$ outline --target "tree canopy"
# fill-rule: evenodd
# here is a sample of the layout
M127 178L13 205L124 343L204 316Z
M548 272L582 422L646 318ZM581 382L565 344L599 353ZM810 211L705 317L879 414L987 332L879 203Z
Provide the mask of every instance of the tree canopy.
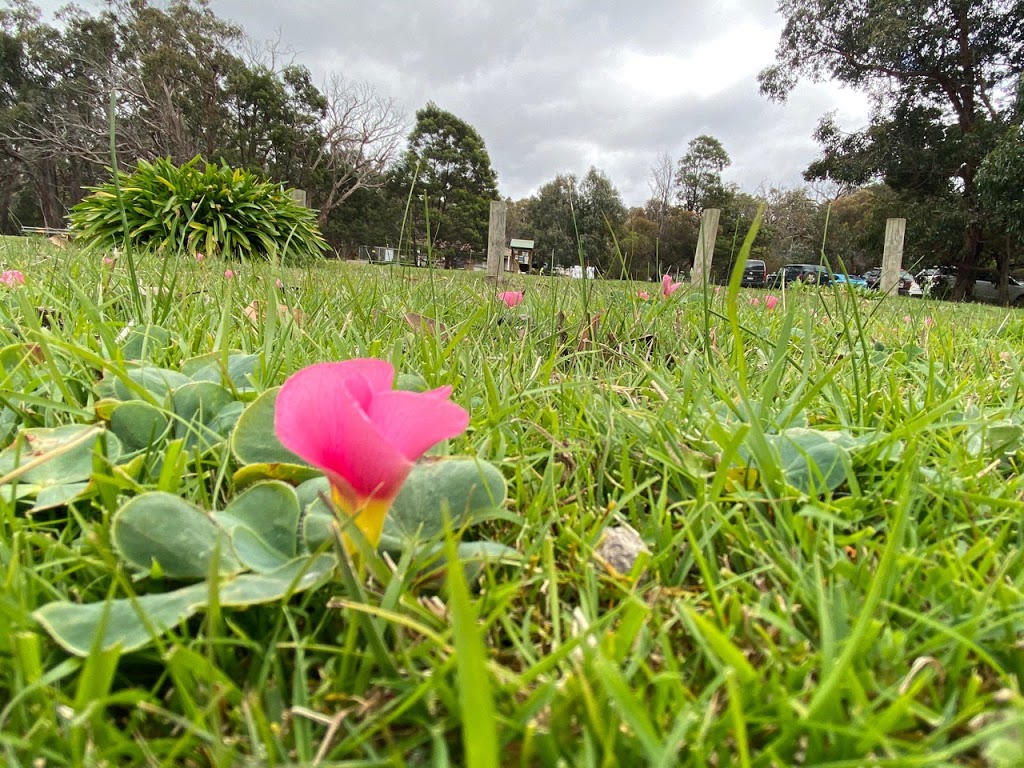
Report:
M416 113L416 124L408 138L408 150L394 177L394 183L399 189L411 192L412 205L409 214L415 244L443 253L449 265L457 253L483 249L486 244L490 201L497 199L497 179L482 137L471 125L431 102Z
M111 92L115 94L117 151L124 166L166 155L181 164L198 155L244 167L286 185L305 189L324 229L339 205L360 189L381 187L406 127L392 100L381 96L368 86L335 78L319 89L304 66L280 62L272 50L260 59L240 28L215 16L206 0L176 0L162 5L143 0L110 0L105 9L92 14L70 5L58 13L58 24L45 23L38 9L26 0L5 0L0 19L0 229L14 232L20 223L62 227L67 210L84 196L83 188L108 179Z
M825 116L817 135L824 148L823 157L808 168L807 179L825 178L856 185L874 179L884 180L894 191L929 201L932 206L959 206L965 227L958 260L962 267L958 292L963 293L973 281L972 273L983 261L984 218L974 186L979 165L1002 132L1016 79L1024 63L1024 4L1018 0L942 0L925 4L914 0L853 0L841 4L826 0L780 0L779 11L786 20L773 65L760 73L762 93L783 101L801 77L834 80L871 93L875 107L870 127L844 135L832 116Z
M722 171L730 165L731 161L721 142L717 138L707 135L701 135L690 141L686 153L679 160L676 178L679 199L687 210L695 212L721 204L727 195L721 176Z

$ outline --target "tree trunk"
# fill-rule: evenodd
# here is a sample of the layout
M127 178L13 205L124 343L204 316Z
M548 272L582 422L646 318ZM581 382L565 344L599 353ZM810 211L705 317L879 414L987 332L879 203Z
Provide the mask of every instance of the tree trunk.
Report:
M982 229L979 221L973 216L971 222L965 228L963 254L958 271L951 298L956 301L960 301L970 298L981 262L983 240L982 239Z
M1009 304L1009 275L1011 252L1011 245L1008 233L1005 239L1004 248L998 249L995 256L998 272L998 300L1000 304L1005 305Z

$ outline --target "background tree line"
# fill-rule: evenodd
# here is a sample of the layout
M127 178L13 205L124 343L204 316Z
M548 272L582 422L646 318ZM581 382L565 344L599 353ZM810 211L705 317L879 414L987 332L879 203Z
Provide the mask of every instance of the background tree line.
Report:
M722 181L731 158L715 136L696 136L679 159L660 154L650 169L650 198L643 206L627 208L606 173L594 167L581 177L561 172L529 198L509 202L509 236L536 240L535 262L553 267L585 262L610 276L656 277L665 272L688 273L704 208L722 209L715 263L724 272L761 205L766 210L754 253L773 269L787 262L819 261L823 253L832 266L857 273L879 262L886 217L908 218L905 265L960 264L963 293L977 269L993 264L1005 275L1020 257L1024 212L1024 86L1024 2L1020 0L941 0L923 5L913 0L781 0L778 9L785 22L775 64L759 75L763 94L783 101L800 77L837 80L870 93L876 105L869 126L848 132L829 114L822 117L815 135L822 153L804 172L808 187L747 192ZM351 255L360 244L429 249L452 265L485 248L488 205L497 195L497 179L483 139L472 126L431 102L417 112L412 126L392 99L338 75L319 85L276 46L258 46L238 27L214 15L206 0L173 0L158 7L145 0L110 0L105 11L90 14L69 5L49 24L28 0L3 0L0 9L0 230L11 234L24 225L62 226L67 209L108 175L110 109L115 110L117 147L122 164L165 155L181 163L197 155L247 168L306 191L324 234L339 253Z

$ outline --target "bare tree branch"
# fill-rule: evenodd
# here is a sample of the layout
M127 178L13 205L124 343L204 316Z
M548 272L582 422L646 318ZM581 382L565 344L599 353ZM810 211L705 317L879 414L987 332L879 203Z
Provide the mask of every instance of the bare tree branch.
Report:
M321 200L316 201L321 226L325 224L330 213L361 188L373 189L383 185L385 169L397 153L407 129L407 124L392 98L381 97L370 84L352 82L334 74L323 87L328 106L322 125L323 138L321 150L312 167L314 173L322 172L330 178Z

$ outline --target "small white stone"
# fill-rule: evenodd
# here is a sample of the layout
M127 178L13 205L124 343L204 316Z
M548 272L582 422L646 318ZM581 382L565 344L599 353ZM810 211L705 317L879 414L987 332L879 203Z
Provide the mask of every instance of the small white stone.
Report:
M651 555L650 551L637 532L631 527L627 525L608 527L603 533L600 541L594 552L595 559L604 566L613 575L628 575L641 555Z

